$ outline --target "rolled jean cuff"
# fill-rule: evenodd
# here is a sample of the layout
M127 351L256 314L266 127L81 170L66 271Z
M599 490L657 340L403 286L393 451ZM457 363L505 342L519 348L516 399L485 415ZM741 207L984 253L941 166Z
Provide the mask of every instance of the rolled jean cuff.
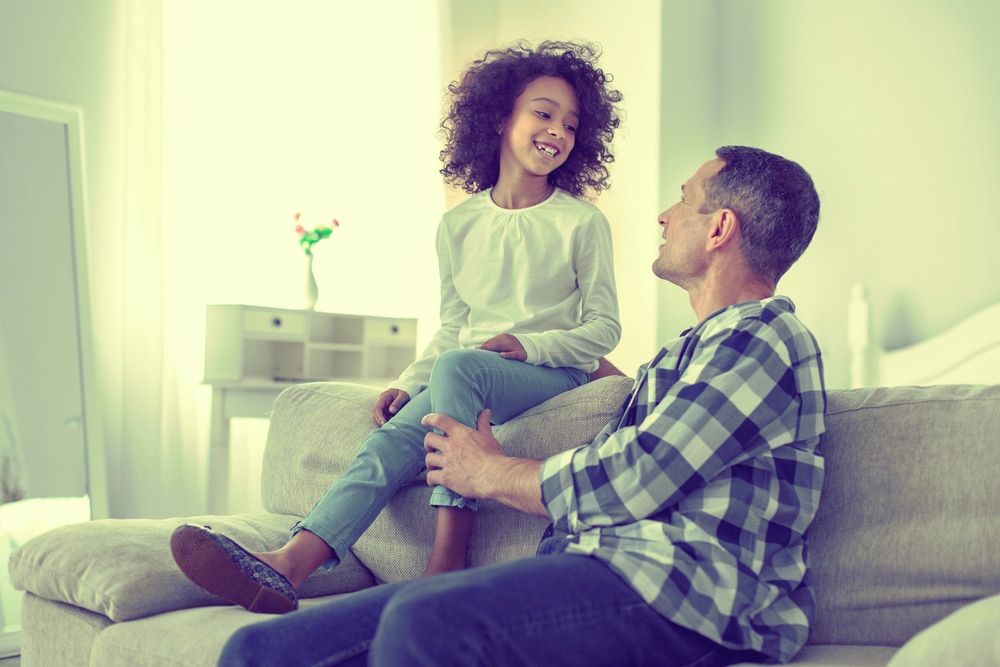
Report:
M477 511L479 502L475 499L470 499L453 492L446 487L438 485L433 488L430 500L430 505L437 507L454 507L470 509L472 511Z

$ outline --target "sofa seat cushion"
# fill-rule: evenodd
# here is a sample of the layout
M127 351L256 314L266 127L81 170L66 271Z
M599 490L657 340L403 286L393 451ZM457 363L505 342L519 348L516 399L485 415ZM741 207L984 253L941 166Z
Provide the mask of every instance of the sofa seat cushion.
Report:
M207 516L184 519L145 520L141 519L106 519L60 527L32 539L15 552L8 563L13 586L42 598L69 604L103 615L116 622L132 620L183 608L230 604L221 598L207 593L187 579L174 562L169 545L170 535L178 525L189 522L207 525L235 539L251 551L261 551L275 548L286 542L297 517L265 514L244 514L225 517ZM374 584L372 576L356 559L350 558L332 572L317 573L305 582L299 596L306 598L360 589Z
M29 593L25 595L22 652L22 664L29 665L68 667L214 667L225 643L233 632L243 626L270 620L273 616L251 613L238 606L214 606L179 610L122 623L112 623L107 617L75 607L37 597ZM301 609L325 603L332 597L301 599Z
M927 628L908 641L890 662L888 667L1000 667L1000 595L994 595L963 607L939 622Z
M75 606L38 597L30 593L25 593L22 598L21 617L21 664L27 666L90 667L91 648L97 636L113 622L104 615L85 610Z
M787 664L796 667L886 667L897 648L881 646L823 645L807 645ZM761 665L774 663L739 663L731 667L757 667Z

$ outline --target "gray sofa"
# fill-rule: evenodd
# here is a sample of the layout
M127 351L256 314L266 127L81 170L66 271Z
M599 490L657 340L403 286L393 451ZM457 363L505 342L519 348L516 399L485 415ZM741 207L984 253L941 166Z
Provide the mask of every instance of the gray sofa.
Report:
M952 386L830 391L826 434L821 445L828 467L821 508L811 531L811 560L819 603L818 617L809 642L793 664L815 666L886 665L911 667L1000 664L1000 434L1000 386ZM9 563L13 585L25 591L22 620L24 667L148 667L213 665L227 637L238 627L267 618L222 603L187 581L172 562L168 541L174 527L188 521L211 525L255 551L276 547L349 461L364 434L373 427L370 409L379 390L355 385L318 383L291 386L275 401L263 463L262 498L268 513L152 520L104 520L58 528L36 538L14 553ZM434 512L427 504L429 488L417 483L398 495L353 549L354 557L331 573L315 575L306 583L302 607L322 603L324 598L366 586L417 576L425 563L433 535ZM629 378L607 377L552 399L495 430L510 454L539 458L587 442L614 414L631 387ZM470 555L472 566L532 555L546 522L484 501L477 519Z

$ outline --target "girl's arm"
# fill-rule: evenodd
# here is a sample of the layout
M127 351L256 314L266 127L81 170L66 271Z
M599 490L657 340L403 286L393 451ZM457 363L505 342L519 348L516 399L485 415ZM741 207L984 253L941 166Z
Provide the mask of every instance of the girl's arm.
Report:
M526 351L528 363L556 367L570 366L596 368L596 361L612 351L618 344L621 334L610 225L602 214L595 212L588 221L580 225L573 239L573 259L580 299L580 323L576 328L515 335Z

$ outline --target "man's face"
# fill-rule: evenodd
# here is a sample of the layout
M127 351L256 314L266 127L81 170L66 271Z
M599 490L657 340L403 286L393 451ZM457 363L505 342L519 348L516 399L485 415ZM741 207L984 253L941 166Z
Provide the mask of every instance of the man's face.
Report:
M700 275L705 265L709 223L714 212L700 213L705 202L704 183L721 170L725 163L717 158L704 163L681 187L682 196L678 202L660 214L658 221L662 228L663 243L659 248L659 254L652 266L654 274L660 278L674 283L681 287L686 287L691 279Z

